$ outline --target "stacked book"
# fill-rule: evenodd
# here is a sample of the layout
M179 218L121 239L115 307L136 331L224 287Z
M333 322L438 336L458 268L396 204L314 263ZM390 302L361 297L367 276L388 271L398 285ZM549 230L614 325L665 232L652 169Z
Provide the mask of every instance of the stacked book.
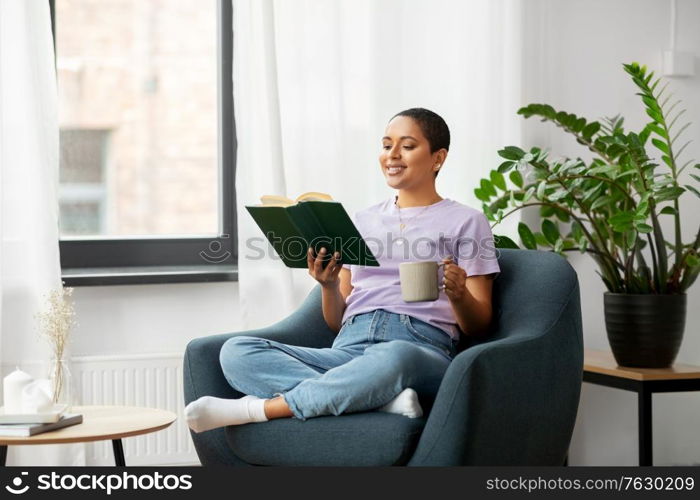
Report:
M0 437L27 437L42 433L59 429L65 427L82 423L83 419L82 414L67 413L65 405L61 407L55 407L52 411L40 413L16 414L7 414L4 410L4 408L0 408Z

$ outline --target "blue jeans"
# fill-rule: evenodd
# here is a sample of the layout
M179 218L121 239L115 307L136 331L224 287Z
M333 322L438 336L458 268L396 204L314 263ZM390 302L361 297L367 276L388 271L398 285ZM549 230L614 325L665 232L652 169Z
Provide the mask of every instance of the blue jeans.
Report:
M282 395L296 418L303 420L315 416L357 412L375 409L389 402L405 388L413 388L421 398L434 398L448 365L456 353L456 342L443 330L404 314L396 314L381 309L353 316L346 320L330 348L314 348L294 346L262 338L247 336L232 337L221 347L220 360L224 375L231 386L242 393L267 398Z

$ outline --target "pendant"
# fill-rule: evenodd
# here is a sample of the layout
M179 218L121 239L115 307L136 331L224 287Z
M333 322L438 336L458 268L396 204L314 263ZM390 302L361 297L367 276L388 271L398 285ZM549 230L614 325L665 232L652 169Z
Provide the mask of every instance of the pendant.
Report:
M405 224L403 223L401 223L400 226L400 230L403 230L405 228Z

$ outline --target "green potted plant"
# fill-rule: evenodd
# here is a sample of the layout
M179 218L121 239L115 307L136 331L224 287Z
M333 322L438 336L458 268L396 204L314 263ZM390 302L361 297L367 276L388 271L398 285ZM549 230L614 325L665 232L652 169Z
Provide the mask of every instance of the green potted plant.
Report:
M595 261L607 290L604 295L606 329L613 353L619 365L642 367L666 367L672 364L678 352L684 331L686 311L686 292L700 274L700 232L688 243L682 242L679 198L687 194L700 197L698 189L689 183L682 184L681 174L690 166L693 185L700 180L700 165L691 160L680 164L679 158L690 141L683 143L678 140L689 124L678 122L685 110L681 110L664 83L644 66L634 63L622 65L635 84L650 121L639 133L625 131L621 116L594 122L556 109L546 104L530 104L517 111L526 118L535 117L560 127L588 150L592 159L572 158L550 159L547 152L535 146L528 151L511 145L498 152L504 161L475 189L475 196L482 201L484 214L496 225L506 217L526 207L538 207L542 225L535 230L520 221L518 231L523 246L529 249L548 248L564 256L571 250L589 254ZM672 217L674 235L667 241L660 223L660 217ZM517 244L507 237L496 235L496 247L518 248ZM658 163L649 152L654 151L659 158Z

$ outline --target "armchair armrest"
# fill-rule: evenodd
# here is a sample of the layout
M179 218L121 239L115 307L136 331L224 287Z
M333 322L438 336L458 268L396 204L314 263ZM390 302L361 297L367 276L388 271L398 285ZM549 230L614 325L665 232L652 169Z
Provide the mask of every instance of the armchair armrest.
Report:
M520 330L498 340L479 344L460 353L451 363L445 375L415 453L408 465L450 466L461 465L562 465L566 456L576 417L582 380L583 354L579 290L577 282L549 326L523 317L516 328Z

